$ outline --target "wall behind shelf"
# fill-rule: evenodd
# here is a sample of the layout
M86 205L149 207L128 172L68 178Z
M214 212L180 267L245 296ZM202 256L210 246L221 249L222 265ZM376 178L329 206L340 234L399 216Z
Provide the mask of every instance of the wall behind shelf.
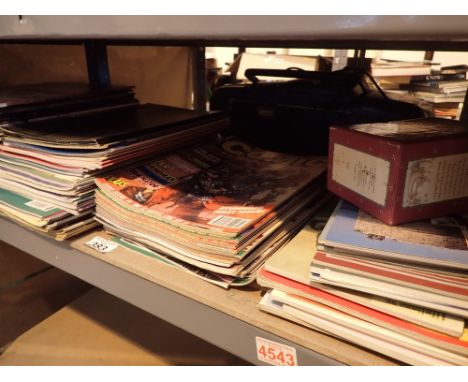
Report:
M192 97L191 49L183 47L147 47L109 46L108 51L109 68L112 83L134 85L137 97L142 103L151 102L187 108L191 107ZM88 81L85 55L83 45L56 45L0 44L0 87L11 85L26 84L41 82L55 82L66 81L75 82Z
M0 61L0 86L37 83L38 82L57 82L64 81L79 82L88 80L84 50L82 46L55 45L0 45L0 56L3 58Z

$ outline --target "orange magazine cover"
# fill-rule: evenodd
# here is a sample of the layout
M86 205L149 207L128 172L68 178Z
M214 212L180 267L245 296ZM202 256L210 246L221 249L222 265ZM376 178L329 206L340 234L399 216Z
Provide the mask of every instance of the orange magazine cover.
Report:
M98 187L109 197L121 205L141 213L177 226L205 234L212 234L229 237L236 237L324 173L326 166L326 157L307 157L267 151L251 145L237 139L227 139L220 142L195 146L165 156L133 169L118 172L108 177L95 179Z

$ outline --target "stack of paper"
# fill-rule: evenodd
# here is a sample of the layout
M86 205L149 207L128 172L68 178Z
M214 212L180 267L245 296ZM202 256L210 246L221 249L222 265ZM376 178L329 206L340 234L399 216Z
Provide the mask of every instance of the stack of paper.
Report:
M7 121L0 125L3 141L0 147L0 212L21 224L61 240L98 225L92 216L95 204L94 195L94 177L116 167L131 164L142 159L189 143L218 132L227 125L223 115L204 113L164 106L148 104L131 108L120 109L77 117L51 118L34 122L17 122Z
M262 150L236 139L226 139L215 143L199 144L158 158L143 165L95 179L99 189L96 194L96 218L108 231L147 248L213 274L222 286L247 284L254 280L256 272L266 258L286 242L308 220L321 199L324 189L324 174L326 167L326 157L302 157Z
M463 215L422 221L395 226L389 226L364 213L352 205L343 201L339 205L329 220L320 237L318 250L311 267L311 278L316 281L369 293L468 318L468 271L467 222Z
M130 108L138 105L138 101L134 96L132 86L118 86L96 87L86 83L40 83L0 88L0 121L7 121L15 124L75 117L81 115L93 114L107 111Z
M270 258L259 272L258 284L273 289L265 295L259 305L261 309L315 329L371 349L406 363L418 365L466 365L468 361L468 332L465 326L465 320L468 316L464 308L467 279L463 271L441 271L437 277L428 274L413 265L398 265L389 261L381 261L378 267L374 261L362 256L328 255L323 254L323 245L316 245L320 232L309 226L304 229L287 245ZM416 279L425 286L426 295L438 299L435 286L455 293L445 296L448 310L441 305L424 303L412 297L419 293L412 283ZM392 274L399 273L398 281L390 282ZM320 240L330 232L328 224ZM345 241L345 233L341 231L338 237ZM408 288L405 293L398 289L403 285ZM334 271L336 277L330 283Z
M411 99L415 102L424 104L426 110L433 115L437 117L451 119L459 119L460 111L460 106L464 101L468 85L466 74L468 69L468 65L457 65L453 66L441 67L440 70L431 70L430 74L420 75L415 75L403 77L389 77L380 79L381 85L387 89L394 89L388 94L392 97L406 97L407 100Z

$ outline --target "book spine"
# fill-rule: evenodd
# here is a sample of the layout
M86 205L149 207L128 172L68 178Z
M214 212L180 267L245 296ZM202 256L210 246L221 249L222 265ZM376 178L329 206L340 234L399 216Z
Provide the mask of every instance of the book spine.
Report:
M429 86L438 87L438 81L461 80L466 79L466 73L453 73L449 74L442 74L422 75L412 76L410 82L411 83L424 83L424 86Z
M403 90L424 92L437 93L444 93L444 90L438 87L438 85L421 85L417 83L412 83L408 84L400 84L399 88Z

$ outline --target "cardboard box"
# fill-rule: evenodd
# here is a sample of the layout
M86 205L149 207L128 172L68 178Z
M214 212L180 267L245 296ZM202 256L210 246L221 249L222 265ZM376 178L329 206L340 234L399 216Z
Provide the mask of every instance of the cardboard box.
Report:
M389 225L393 225L416 220L464 212L468 211L468 127L457 121L432 118L422 118L410 120L382 123L360 124L344 127L330 127L328 176L328 189Z

